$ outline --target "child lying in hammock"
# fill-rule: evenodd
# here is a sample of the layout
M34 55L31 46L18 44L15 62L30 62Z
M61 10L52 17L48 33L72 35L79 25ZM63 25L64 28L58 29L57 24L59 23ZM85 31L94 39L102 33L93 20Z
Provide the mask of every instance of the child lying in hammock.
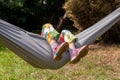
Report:
M53 50L54 60L60 60L62 57L63 53L64 53L69 50L70 54L70 62L73 63L77 63L80 59L80 58L84 57L87 53L88 51L88 47L86 45L80 48L76 48L75 45L75 41L76 43L77 39L71 32L67 30L63 30L60 34L56 31L50 23L46 23L48 24L44 24L42 27L42 29L41 36L45 37L48 42Z

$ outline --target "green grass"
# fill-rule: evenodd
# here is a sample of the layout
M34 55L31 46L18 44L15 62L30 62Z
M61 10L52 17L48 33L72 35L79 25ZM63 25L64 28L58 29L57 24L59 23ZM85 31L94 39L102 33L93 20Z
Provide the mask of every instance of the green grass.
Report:
M86 58L81 59L81 60L78 64L74 65L68 63L63 67L61 69L55 70L42 69L36 68L33 67L20 58L12 52L6 48L2 46L0 46L0 80L120 80L120 76L119 78L120 73L119 69L120 67L116 67L116 66L120 66L119 60L115 61L115 63L118 63L114 65L106 63L108 64L103 63L106 62L106 58L102 57L104 56L99 55L99 52L103 53L105 50L101 49L104 51L93 49L95 50L90 50L90 54L85 57ZM119 52L119 49L118 50Z

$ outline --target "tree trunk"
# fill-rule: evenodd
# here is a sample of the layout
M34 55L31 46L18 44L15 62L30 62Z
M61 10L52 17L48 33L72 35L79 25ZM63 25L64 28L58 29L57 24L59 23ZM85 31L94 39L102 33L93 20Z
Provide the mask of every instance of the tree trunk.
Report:
M57 26L57 31L60 32L61 32L64 27L65 27L68 20L67 15L66 17L66 12L64 15L60 20L58 25Z

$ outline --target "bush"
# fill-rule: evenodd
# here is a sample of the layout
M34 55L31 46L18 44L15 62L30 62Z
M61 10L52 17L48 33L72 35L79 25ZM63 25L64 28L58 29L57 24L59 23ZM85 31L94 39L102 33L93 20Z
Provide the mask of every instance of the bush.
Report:
M68 14L67 16L74 22L74 26L81 31L82 30L86 29L86 28L91 26L104 17L120 6L120 1L118 0L67 0L67 1L64 6L64 8ZM115 24L117 25L113 25L116 27L111 28L106 34L102 36L102 40L107 41L109 41L120 42L120 23Z

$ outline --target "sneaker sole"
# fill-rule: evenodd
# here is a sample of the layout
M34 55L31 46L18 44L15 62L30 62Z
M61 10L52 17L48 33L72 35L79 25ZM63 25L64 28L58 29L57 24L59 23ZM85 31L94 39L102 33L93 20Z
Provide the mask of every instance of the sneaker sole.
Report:
M71 63L74 64L78 63L81 58L87 55L88 51L88 46L85 46L85 47L77 53L79 53L76 57L75 56L73 60L71 60Z
M59 55L55 56L57 55L54 56L54 60L60 60L62 57L64 53L64 52L68 51L69 47L69 45L66 41L66 43L62 44L59 50L58 51Z

